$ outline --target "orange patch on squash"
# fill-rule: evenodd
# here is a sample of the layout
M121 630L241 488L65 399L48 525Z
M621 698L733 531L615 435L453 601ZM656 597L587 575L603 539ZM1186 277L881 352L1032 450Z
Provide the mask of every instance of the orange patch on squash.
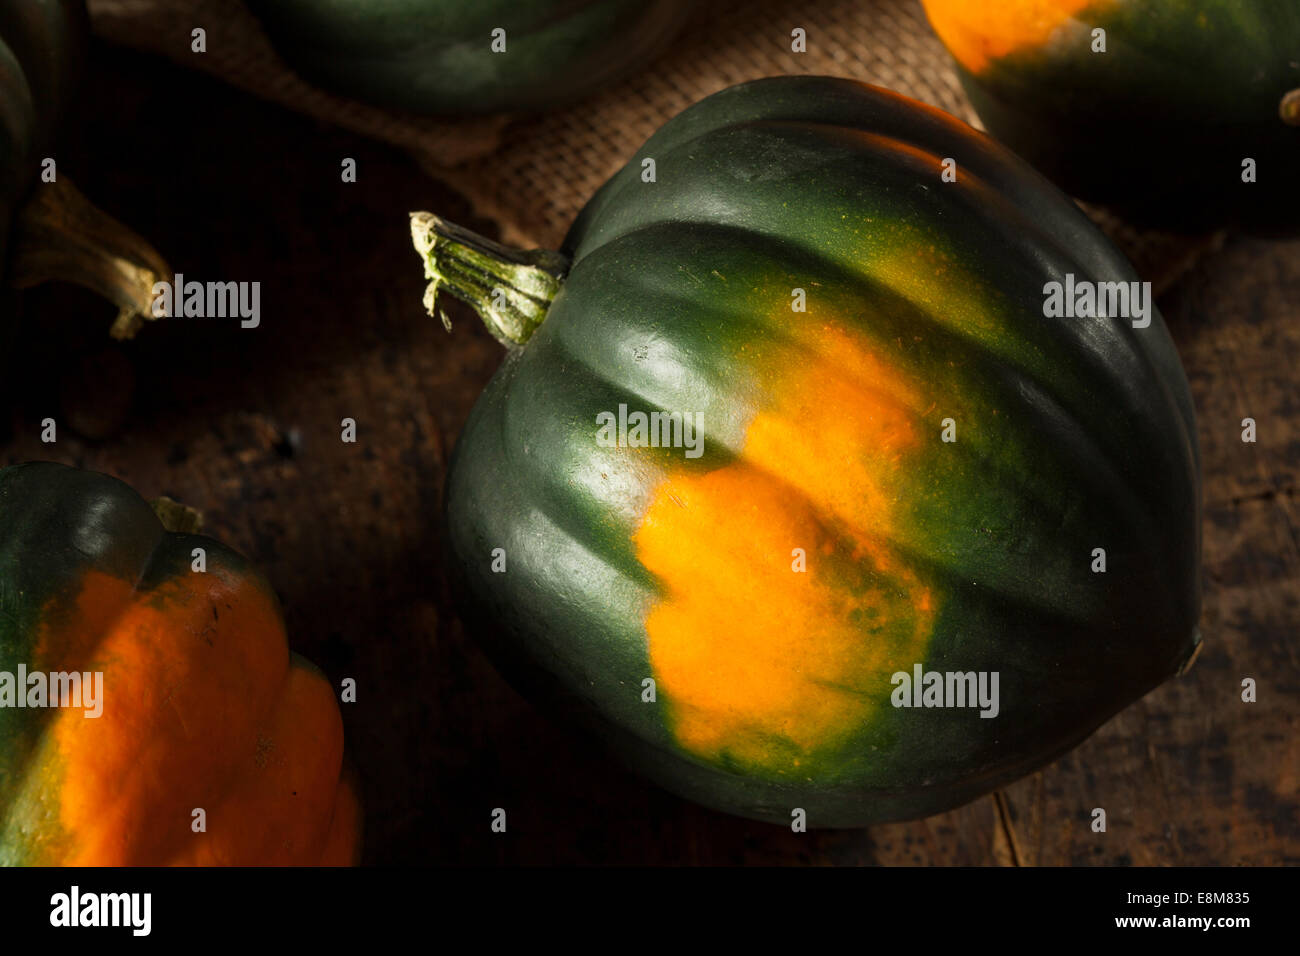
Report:
M89 570L76 599L50 615L37 649L41 669L104 672L103 716L88 719L80 708L52 711L35 763L13 808L29 818L57 817L57 845L32 848L39 859L68 865L205 864L294 864L349 861L357 836L355 797L338 782L343 750L342 723L331 687L318 672L290 656L278 608L269 594L249 578L210 567L208 573L184 573L140 594L130 582ZM206 832L193 832L194 809L206 813Z
M898 372L876 359L863 342L850 333L826 325L812 332L805 352L769 371L762 406L747 428L742 453L735 462L703 474L671 473L657 489L634 537L640 561L662 584L662 597L645 616L651 666L668 708L670 728L682 747L705 759L735 763L770 774L806 773L860 729L891 690L889 675L923 659L937 604L933 591L891 548L888 541L901 532L899 503L908 481L908 460L920 451L915 393ZM794 548L806 552L806 572L793 571Z
M923 5L935 31L958 62L975 74L981 71L991 62L1021 49L1039 47L1047 43L1054 33L1074 20L1075 15L1086 9L1095 9L1106 5L1107 0L923 0Z

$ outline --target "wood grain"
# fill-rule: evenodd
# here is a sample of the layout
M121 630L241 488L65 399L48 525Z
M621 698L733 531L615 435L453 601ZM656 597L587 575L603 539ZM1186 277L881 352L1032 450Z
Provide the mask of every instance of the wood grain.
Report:
M366 863L933 864L1271 864L1300 862L1300 820L1297 810L1300 596L1300 527L1296 491L1300 460L1300 243L1231 239L1165 296L1161 305L1189 368L1199 414L1205 477L1205 651L1191 673L1152 692L1058 762L992 797L926 820L862 830L798 834L705 811L652 788L541 718L501 680L459 629L444 582L439 505L450 446L500 357L496 343L462 310L450 337L420 306L423 281L406 236L406 212L427 207L480 229L460 198L426 178L403 155L285 112L155 61L100 49L95 56L82 133L62 151L59 164L105 207L150 237L188 278L262 281L263 327L242 331L234 321L166 321L123 346L107 342L112 310L71 288L28 294L19 339L4 382L10 405L0 417L0 463L46 457L116 474L148 496L166 494L204 511L207 532L237 547L262 567L282 598L293 647L320 664L334 681L356 677L360 699L343 711L366 806ZM48 414L61 422L57 445L41 444L38 422ZM509 833L489 832L492 808L508 809ZM339 182L342 157L358 160L358 183ZM1241 703L1241 678L1258 680L1259 702ZM1257 419L1259 442L1242 444L1240 419ZM357 420L357 444L338 439L343 417ZM1107 810L1107 832L1090 830L1093 807Z

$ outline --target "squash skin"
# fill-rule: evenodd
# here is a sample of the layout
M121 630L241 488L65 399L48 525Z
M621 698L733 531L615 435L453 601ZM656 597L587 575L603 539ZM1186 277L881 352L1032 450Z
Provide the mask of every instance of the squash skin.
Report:
M351 782L343 777L343 725L333 690L320 672L288 650L278 603L266 581L235 552L206 537L167 533L146 502L119 480L42 461L0 469L0 670L15 674L20 661L31 671L103 671L103 716L88 720L79 710L0 707L0 863L14 865L243 865L350 864L359 849L360 809ZM206 549L207 573L191 572L191 548ZM207 832L191 832L192 810L205 808Z
M42 160L55 155L55 134L72 105L88 47L88 16L82 0L8 0L0 12L0 367L12 354L15 311L9 292L53 281L78 283L117 305L119 312L109 334L118 339L132 338L144 322L157 317L153 311L155 282L173 274L164 259L142 238L92 204L69 179L61 166L56 177L34 189Z
M1012 0L1007 14L1026 7L1056 29L1014 39L980 3L963 0L923 0L932 25L957 60L962 81L986 128L1073 195L1108 204L1142 224L1188 231L1231 225L1268 233L1292 234L1300 227L1300 187L1293 172L1300 164L1300 113L1288 124L1279 113L1282 99L1300 85L1300 6L1263 0ZM1089 46L1093 28L1106 29L1107 53L1094 55ZM1256 159L1256 183L1241 182L1244 157Z
M0 8L0 276L3 272L11 222L36 176L38 158L51 146L59 123L70 103L88 44L88 20L82 0L17 0Z
M790 77L743 84L708 98L667 123L587 205L564 243L573 265L538 332L507 358L476 404L454 454L446 495L448 538L467 622L504 675L543 707L595 733L623 760L669 790L723 811L788 825L795 807L816 827L856 826L939 813L1013 780L1072 747L1112 715L1178 671L1199 642L1199 454L1187 381L1158 312L1142 331L1119 321L1045 319L1042 284L1069 271L1096 280L1134 280L1133 270L1068 199L998 144L942 113L883 90L825 77ZM642 409L703 410L705 454L692 464L679 451L597 447L595 415L623 404ZM986 720L971 710L893 708L891 674L924 670L1000 672L1001 715ZM813 596L792 598L791 548L805 546ZM1107 547L1109 573L1090 573L1091 548ZM959 182L940 184L941 158L957 158ZM808 315L789 312L793 287L809 292ZM950 446L938 441L946 415L964 429ZM863 462L842 480L816 462ZM642 158L656 159L657 182L641 183ZM655 678L657 702L642 700L644 679ZM495 548L505 549L506 573L492 572Z
M280 54L306 78L326 88L382 106L429 114L447 115L546 110L574 101L647 63L671 40L694 5L683 0L474 0L284 0L249 0L249 5L262 21ZM489 47L494 28L507 30L507 53L493 54Z

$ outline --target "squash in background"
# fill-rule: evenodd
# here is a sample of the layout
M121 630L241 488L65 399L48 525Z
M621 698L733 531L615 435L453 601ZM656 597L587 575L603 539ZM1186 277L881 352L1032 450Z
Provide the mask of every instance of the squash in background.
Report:
M0 7L0 281L15 288L24 288L56 279L84 285L116 303L120 310L112 331L116 338L129 338L152 313L154 282L172 277L167 265L145 241L88 203L60 168L54 182L37 181L43 160L51 156L58 125L65 119L74 98L77 77L88 50L85 6L81 0L6 0ZM0 335L0 360L7 350Z
M460 114L531 111L553 108L594 92L651 61L670 41L695 5L685 0L353 0L247 0L283 57L307 79L337 92L384 106L432 114ZM495 30L504 30L505 52L492 51Z
M965 87L987 129L1070 192L1085 199L1107 203L1144 224L1187 229L1233 224L1269 231L1292 232L1300 226L1300 5L1292 0L954 0L922 0L933 27L955 58ZM1242 182L1244 159L1254 159L1256 182ZM1094 52L1096 30L1104 30L1105 52Z
M347 864L356 861L360 836L359 806L350 782L341 776L344 758L342 720L332 687L320 672L288 649L279 603L265 580L237 553L206 537L169 532L141 496L116 479L51 463L29 463L0 469L0 704L0 864L47 865L280 864ZM85 708L18 707L13 696L21 666L29 674L102 672L101 716L87 717ZM206 832L194 832L195 809L206 811ZM193 570L195 548L205 551L206 571Z
M559 253L513 251L420 212L411 232L430 280L426 306L446 292L471 304L510 352L474 408L454 454L446 495L448 539L467 621L503 672L539 703L592 729L628 762L668 789L715 808L789 825L794 808L806 809L809 826L849 826L928 815L963 803L1047 763L1185 665L1199 644L1199 467L1192 399L1172 341L1153 306L1144 328L1125 318L1047 318L1044 287L1052 281L1135 282L1132 268L1070 200L996 142L943 113L887 91L828 77L787 77L748 83L708 97L664 125L586 205ZM893 697L917 671L999 675L997 716L972 708L895 707ZM679 413L661 447L639 446L635 413ZM945 159L955 160L956 182L944 181Z

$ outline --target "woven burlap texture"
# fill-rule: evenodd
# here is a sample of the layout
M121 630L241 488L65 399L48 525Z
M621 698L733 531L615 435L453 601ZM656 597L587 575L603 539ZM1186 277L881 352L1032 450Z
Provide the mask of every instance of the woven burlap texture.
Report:
M256 19L236 0L88 0L96 32L108 41L157 53L184 65L209 71L254 94L410 150L425 169L465 195L479 215L496 223L505 242L554 248L585 201L665 121L695 101L735 83L779 74L825 74L849 77L883 86L933 105L978 125L949 57L929 28L918 0L705 0L670 52L626 81L597 93L572 108L532 117L437 120L373 108L316 90L298 78L275 53ZM1210 241L1136 230L1102 211L1088 211L1157 289L1168 285ZM207 52L191 52L191 32L199 26L207 32ZM806 31L807 52L793 53L790 40L795 27Z

